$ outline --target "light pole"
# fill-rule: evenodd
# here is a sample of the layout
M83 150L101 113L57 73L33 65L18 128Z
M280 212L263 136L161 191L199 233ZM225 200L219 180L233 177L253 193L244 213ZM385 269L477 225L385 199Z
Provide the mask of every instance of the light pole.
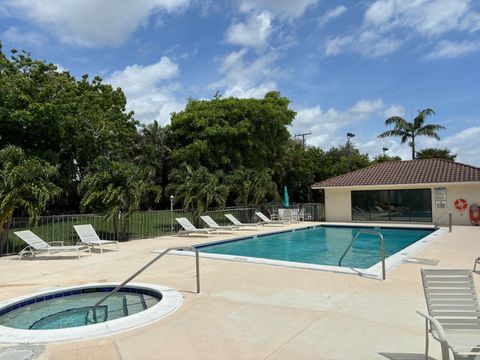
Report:
M384 147L382 148L383 152L383 156L387 155L386 154L386 151L390 150L388 149L390 148Z
M174 199L175 199L173 195L170 195L169 200L170 198L170 203L171 219L171 231L173 234L174 230L173 217L173 213Z
M348 132L347 135L347 142L348 160L348 170L351 171L351 163L350 150L351 144L350 139L356 136L355 135L355 134Z

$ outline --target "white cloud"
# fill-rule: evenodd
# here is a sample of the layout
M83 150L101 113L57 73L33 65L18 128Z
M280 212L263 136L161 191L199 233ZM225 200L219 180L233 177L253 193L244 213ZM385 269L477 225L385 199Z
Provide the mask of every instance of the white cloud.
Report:
M457 161L477 166L480 166L480 159L478 155L478 150L474 145L478 143L478 139L480 136L480 126L467 128L457 133L447 137L438 142L438 147L442 148L446 147L450 149L452 152L457 154L456 162Z
M175 83L170 83L172 79L179 74L179 66L166 57L162 57L158 62L153 64L144 66L135 64L128 66L123 70L115 72L104 81L110 83L115 87L121 87L125 93L127 98L127 111L135 111L135 117L142 122L149 122L157 119L161 124L168 124L170 120L170 113L176 111L183 109L184 104L178 101L176 95L179 89L179 85Z
M414 1L394 0L376 0L368 8L365 14L365 21L366 25L371 25L375 27L394 28L410 28L421 34L429 36L436 35L460 28L464 17L470 12L472 0L418 0Z
M219 71L223 76L222 79L207 86L211 89L218 90L223 89L224 96L232 96L244 98L249 97L263 97L265 93L277 89L277 85L274 79L279 75L279 71L275 66L275 62L277 55L273 52L269 52L257 57L252 60L247 59L248 49L244 48L238 51L234 51L230 53L221 60Z
M383 100L381 99L377 99L375 100L361 100L354 105L354 106L350 108L350 112L357 113L371 113L379 110L383 108L384 107Z
M331 147L345 142L345 134L348 126L357 123L370 119L372 117L382 116L385 106L382 99L374 99L372 100L364 99L359 101L345 111L343 111L333 108L323 111L320 106L297 109L297 115L293 123L292 129L292 133L311 131L312 135L307 138L307 143L327 149ZM341 134L340 130L345 130Z
M354 37L352 36L339 36L329 39L325 42L325 54L326 56L330 56L337 55L346 51L346 50L354 41Z
M384 113L385 118L388 118L393 116L397 116L404 117L405 115L405 108L399 105L392 105L384 110L383 115Z
M74 0L53 1L45 0L8 0L4 2L4 9L9 15L27 19L47 28L51 34L58 37L64 42L84 46L118 46L124 43L137 28L146 22L153 14L164 13L170 13L187 5L190 0L139 0L134 2L111 0L98 1L94 0L84 0L80 1Z
M329 10L318 20L318 24L320 27L324 26L331 21L339 17L345 13L347 11L347 7L343 5L340 5L336 7Z
M454 42L445 40L441 40L438 44L436 48L424 56L424 59L432 60L433 59L448 59L461 57L469 54L475 52L480 51L480 41L473 41L465 40L461 42Z
M227 30L225 37L227 42L231 44L254 48L258 50L265 48L268 39L272 31L272 19L271 14L265 11L257 15L250 15L249 19L244 23L233 23Z
M325 48L324 52L326 56L331 56L340 54L346 52L357 52L369 57L378 57L390 54L396 51L402 44L401 40L391 37L383 37L372 31L364 31L355 35L339 36L326 40L324 48Z
M451 32L467 32L472 33L480 30L480 13L476 11L475 4L473 0L375 0L367 8L365 12L363 22L359 28L351 34L327 39L324 46L326 56L336 55L347 52L359 53L369 57L379 57L389 55L400 49L405 42L409 41L415 36L425 37L430 41L440 41L439 46L449 45L442 37ZM472 51L472 41L458 46L456 54L460 56ZM450 46L450 50L449 54L454 53ZM430 57L435 58L434 53Z
M1 38L7 42L12 47L18 50L26 48L38 48L42 46L47 40L45 36L38 33L30 32L24 32L20 31L17 27L11 26L5 31L1 34Z
M240 10L245 12L249 12L253 10L258 11L263 11L267 10L277 16L285 18L292 19L296 18L302 15L308 6L313 5L319 1L317 0L294 0L296 1L288 0L238 0L240 4Z

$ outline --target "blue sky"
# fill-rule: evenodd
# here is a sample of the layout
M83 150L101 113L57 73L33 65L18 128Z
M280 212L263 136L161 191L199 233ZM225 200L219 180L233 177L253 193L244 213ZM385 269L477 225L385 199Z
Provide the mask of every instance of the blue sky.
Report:
M396 139L377 139L376 135L385 130L383 122L390 115L400 115L409 119L420 109L431 107L438 113L429 120L446 126L440 142L428 139L419 140L418 146L448 147L458 154L458 161L480 166L480 158L477 154L480 134L480 60L480 3L476 0L367 0L351 1L319 0L234 0L226 2L211 0L140 0L136 1L92 0L0 0L0 38L6 50L13 48L29 50L35 58L43 58L78 76L85 73L102 76L106 81L123 88L129 101L128 109L135 111L136 118L146 123L156 119L166 125L169 121L169 113L183 109L188 98L210 98L218 91L225 96L262 97L267 91L277 90L292 100L291 107L298 113L291 129L292 133L312 131L306 142L326 149L345 142L346 131L355 133L354 143L372 157L380 153L383 146L389 148L389 154L409 158L411 149Z

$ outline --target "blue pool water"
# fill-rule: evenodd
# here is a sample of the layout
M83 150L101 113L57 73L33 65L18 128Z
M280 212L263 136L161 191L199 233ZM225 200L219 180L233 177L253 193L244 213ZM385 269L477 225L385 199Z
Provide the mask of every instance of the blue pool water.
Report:
M296 262L313 264L338 266L338 261L357 232L365 227L334 227L323 226L268 235L197 247L200 252L207 253L222 254ZM368 234L361 234L342 262L342 267L352 267L364 269L371 267L381 260L380 249L380 241L378 237ZM385 257L392 255L414 243L433 232L433 229L410 229L388 228L374 228L384 236L385 244Z

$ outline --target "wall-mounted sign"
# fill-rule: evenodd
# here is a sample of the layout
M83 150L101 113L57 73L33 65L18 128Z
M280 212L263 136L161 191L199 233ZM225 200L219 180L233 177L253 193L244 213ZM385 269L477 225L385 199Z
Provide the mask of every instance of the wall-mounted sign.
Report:
M438 187L440 188L435 188L434 191L435 207L438 208L446 208L447 206L447 191L445 187Z

